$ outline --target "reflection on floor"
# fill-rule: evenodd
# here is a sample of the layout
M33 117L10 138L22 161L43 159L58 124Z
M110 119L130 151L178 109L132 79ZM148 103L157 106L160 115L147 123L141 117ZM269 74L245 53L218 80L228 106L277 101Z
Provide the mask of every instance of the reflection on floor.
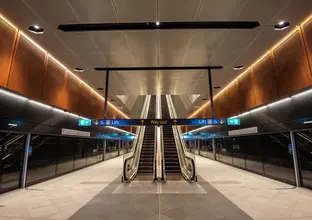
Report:
M250 217L220 193L208 183L202 179L197 183L189 183L185 181L169 181L166 183L153 183L146 181L134 181L130 183L120 183L119 177L94 198L71 217L70 220L87 219L92 220L103 219L122 220L120 219L135 220L178 220L183 219L187 220L218 219L227 219L250 220L253 218Z
M51 219L60 220L125 219L148 220L197 219L237 219L241 220L248 219L263 219L312 220L312 191L301 188L293 188L292 186L241 170L201 157L196 157L197 170L199 176L198 183L190 184L184 181L168 181L164 183L154 183L150 181L134 181L130 184L122 183L120 178L123 156L116 158L52 180L32 186L27 190L17 190L0 196L0 220L27 220L34 219L38 220Z

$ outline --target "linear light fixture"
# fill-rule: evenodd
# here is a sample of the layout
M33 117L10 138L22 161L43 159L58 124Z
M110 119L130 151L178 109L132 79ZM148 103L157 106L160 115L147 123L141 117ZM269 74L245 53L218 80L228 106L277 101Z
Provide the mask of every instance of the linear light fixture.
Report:
M302 124L312 124L312 121L306 121Z
M49 109L52 109L52 107L50 106L37 101L31 100L29 102L38 106Z
M30 100L29 99L24 97L13 93L2 89L0 89L0 93L4 94L11 97L25 101L27 101L29 100L29 103L34 104L34 105L49 109L53 109L52 110L60 113L67 114L70 116L77 118L81 118L87 120L91 120L88 118L86 118L82 116L80 116L76 114L68 112L65 112L64 110L50 106L34 100ZM117 128L113 127L109 127L112 129L125 133L129 133L135 135L135 134L122 129Z
M267 105L261 106L246 112L238 114L238 115L230 117L228 118L238 118L242 117L251 113L254 113L259 111L264 110L268 107L273 107L283 103L286 102L290 101L295 98L300 97L301 97L308 94L312 94L312 89L308 89L310 90L304 91L302 92L294 95L290 97L287 97L277 101L271 103ZM210 126L205 126L189 131L190 132L195 132L206 128ZM304 124L311 124L312 122L312 121L306 121L308 122L304 122Z
M275 44L269 49L258 59L254 62L242 73L233 80L226 86L217 94L214 96L214 100L215 99L225 91L229 87L234 83L241 77L253 68L261 61L277 48L291 37L297 32L299 31L301 25L302 26L304 25L308 22L312 20L312 14L306 18L301 24L297 26L284 37ZM202 111L203 108L211 102L209 101L203 105L188 117L189 118L191 118L195 116L198 112Z
M54 111L61 113L65 113L65 111L61 109L57 108L53 108L53 112Z
M12 27L16 29L19 33L22 36L31 43L44 53L50 58L54 61L67 72L71 75L77 80L83 84L88 88L91 89L92 92L103 100L104 100L104 97L99 94L84 81L70 71L69 71L67 67L53 56L47 52L44 48L37 43L30 37L21 30L19 29L11 22L4 16L0 13L0 19L1 19ZM108 102L109 106L110 106L121 115L127 119L129 119L129 117L112 104L113 103ZM20 96L20 99L22 99L22 96ZM15 95L12 93L11 93L11 94ZM26 100L28 99L26 98L25 98Z
M108 128L118 131L125 133L130 133L128 134L136 135L134 133L127 131L114 127L110 126L105 126Z
M18 30L18 28L10 21L0 13L0 19L1 19L10 26L16 30Z
M12 93L2 89L0 89L0 93L10 96L14 98L15 98L19 99L23 101L27 101L28 99L25 97Z
M22 37L23 37L35 46L44 53L47 54L47 51L37 43L35 41L22 31L20 29L19 32Z

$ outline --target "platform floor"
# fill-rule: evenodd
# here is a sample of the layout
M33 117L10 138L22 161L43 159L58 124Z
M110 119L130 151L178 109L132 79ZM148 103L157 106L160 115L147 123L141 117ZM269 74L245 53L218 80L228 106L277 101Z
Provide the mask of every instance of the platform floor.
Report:
M63 220L67 219L74 220L124 219L131 220L170 220L174 219L178 220L215 219L230 220L265 219L312 220L312 191L302 188L298 188L222 164L202 157L196 157L197 170L199 178L197 183L190 184L184 181L169 181L165 183L155 183L147 181L134 181L130 184L120 183L120 177L123 157L118 157L73 173L39 184L30 187L26 190L22 189L0 195L0 220L25 220L34 219L39 220L56 219Z

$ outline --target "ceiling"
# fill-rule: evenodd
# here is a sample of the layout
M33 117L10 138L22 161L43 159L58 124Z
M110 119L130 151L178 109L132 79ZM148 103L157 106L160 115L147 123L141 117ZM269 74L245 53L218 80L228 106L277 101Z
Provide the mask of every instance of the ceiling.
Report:
M292 28L282 31L274 31L273 25L281 20L288 20L293 27L298 24L312 12L312 0L130 0L0 0L0 12L10 19L23 30L27 30L29 25L37 24L45 29L45 34L36 36L29 33L35 40L70 69L77 67L85 68L86 72L77 74L94 88L105 87L105 72L95 72L93 67L120 66L171 66L222 65L225 69L212 71L213 86L219 86L223 87L236 77L241 71L235 71L231 68L236 65L248 66L260 56ZM179 96L183 114L190 113L208 97L208 80L206 71L140 71L136 72L112 72L110 76L109 93L109 98L115 100L116 106L122 106L122 110L131 115L138 115L138 103L142 103L141 95L154 94L171 94ZM258 20L262 26L252 30L173 30L129 31L70 33L64 33L57 29L58 24L73 23L105 22L192 21L197 20L201 21L212 20Z

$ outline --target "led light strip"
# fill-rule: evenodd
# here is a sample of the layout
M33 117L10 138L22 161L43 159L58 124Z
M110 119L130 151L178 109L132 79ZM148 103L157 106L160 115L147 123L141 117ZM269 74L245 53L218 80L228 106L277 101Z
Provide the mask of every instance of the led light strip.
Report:
M108 128L118 131L125 133L128 133L133 135L135 136L137 135L131 132L126 131L115 127L109 126L105 126Z
M27 40L35 46L41 51L54 61L67 72L77 80L89 89L96 95L103 100L105 100L103 96L98 93L85 82L76 75L69 70L68 69L67 67L53 56L50 54L42 47L26 34L21 30L19 29L11 22L4 16L0 13L0 19L1 19L6 23L15 29ZM121 115L125 118L129 120L129 116L128 116L124 113L118 109L118 108L108 101L108 105L110 106Z
M73 113L65 111L61 109L57 108L54 107L37 101L29 99L23 96L15 94L11 92L1 89L0 88L0 93L1 93L14 98L19 99L26 102L27 101L32 104L43 108L50 109L57 112L61 113L66 114L72 117L79 118L87 120L91 120L91 119L83 117ZM121 129L109 126L106 127L125 133L131 133L129 134L135 135L134 133L126 131L126 130Z
M311 15L305 19L301 24L297 26L284 37L280 40L273 46L264 54L258 59L254 62L243 72L233 80L227 85L218 93L212 98L215 99L224 92L228 88L234 83L241 77L256 66L261 61L271 53L275 50L282 44L286 41L296 33L299 32L300 26L302 26L306 24L308 22L312 20L312 15ZM192 118L193 117L205 108L210 102L211 101L208 101L198 109L190 115L189 114L188 118Z
M290 101L293 99L294 99L305 96L305 95L312 94L312 89L308 89L310 90L307 90L289 97L287 97L283 99L276 101L266 105L260 106L256 108L250 110L243 113L239 114L238 115L229 117L230 118L238 118L244 116L248 114L257 112L263 110L264 110L268 107L273 107L285 102ZM195 132L206 128L211 126L205 126L183 133L182 135L186 134L189 132ZM304 124L310 124L310 120L309 122L304 122ZM312 121L311 122L312 124Z

